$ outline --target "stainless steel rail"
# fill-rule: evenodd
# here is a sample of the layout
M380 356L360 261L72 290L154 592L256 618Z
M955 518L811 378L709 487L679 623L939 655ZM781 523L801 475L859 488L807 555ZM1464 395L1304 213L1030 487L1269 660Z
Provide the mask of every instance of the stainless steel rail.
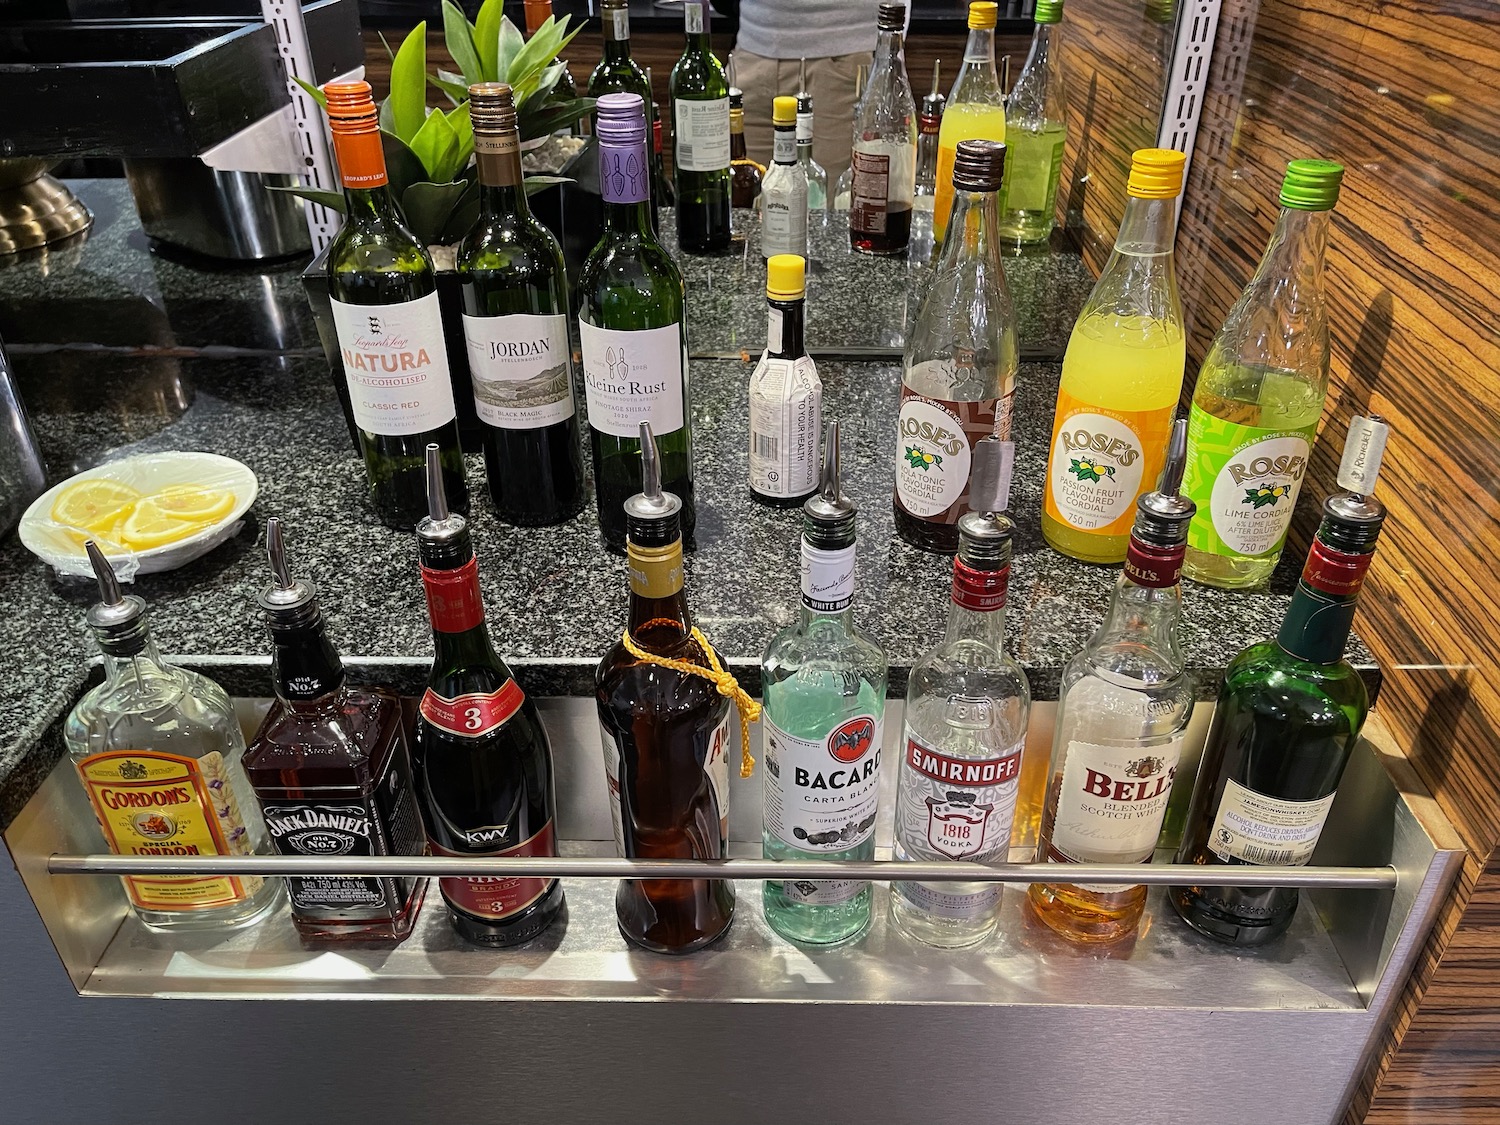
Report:
M985 865L957 862L728 860L724 861L667 860L651 861L594 857L484 858L412 856L387 857L56 855L48 858L47 869L51 874L334 876L457 876L640 879L722 878L751 880L822 879L900 880L930 882L996 882L1003 883L1066 882L1114 885L1191 885L1205 882L1244 887L1391 889L1398 884L1394 867L1313 867L1206 866L1189 864L1069 865L1034 863Z

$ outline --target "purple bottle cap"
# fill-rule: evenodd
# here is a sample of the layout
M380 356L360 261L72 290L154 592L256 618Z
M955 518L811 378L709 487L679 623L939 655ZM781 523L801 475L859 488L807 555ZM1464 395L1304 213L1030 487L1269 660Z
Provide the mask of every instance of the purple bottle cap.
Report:
M601 144L620 146L644 143L646 138L645 109L643 100L639 94L624 92L605 94L596 101L597 119L596 133Z
M644 101L639 94L620 92L601 96L597 102L597 122L595 130L599 146L599 181L603 201L611 203L640 203L649 200L649 167L646 148L646 129Z

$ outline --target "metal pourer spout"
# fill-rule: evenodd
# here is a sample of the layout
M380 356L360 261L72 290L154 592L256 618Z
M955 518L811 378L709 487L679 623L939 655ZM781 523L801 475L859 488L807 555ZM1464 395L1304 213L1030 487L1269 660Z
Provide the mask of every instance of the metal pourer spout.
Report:
M294 586L285 558L284 543L280 518L271 516L267 522L267 553L272 572L276 590L290 590Z
M1179 418L1174 421L1170 435L1165 463L1157 491L1172 496L1180 494L1185 472L1187 439L1187 419Z
M856 507L841 491L841 423L833 419L826 428L819 490L803 504L805 519L804 536L813 546L828 549L838 549L854 544Z
M1175 547L1186 542L1188 526L1197 510L1194 501L1180 494L1186 466L1187 420L1179 417L1173 423L1169 438L1165 462L1156 490L1142 495L1137 502L1137 512L1133 535L1152 545L1165 548Z
M840 498L840 476L841 472L840 449L840 423L835 419L828 423L825 439L824 455L821 468L820 491L823 499L831 504L837 504Z
M661 460L650 423L642 421L640 425L642 491L626 500L624 504L628 541L640 547L664 546L680 537L679 514L683 505L677 496L663 489Z
M660 505L663 499L659 452L650 423L642 421L640 425L640 436L642 459L642 493L648 502Z
M147 644L146 609L145 602L139 596L122 594L118 579L109 561L94 541L89 539L84 545L97 580L101 600L88 610L86 620L96 637L102 651L111 656L128 657L141 652Z
M428 500L429 516L435 523L445 521L450 517L442 476L440 450L438 443L429 443L426 448L426 487Z
M305 624L316 615L315 591L311 583L293 578L286 560L282 521L277 516L267 519L266 538L266 549L272 575L272 584L261 593L258 603L269 616L273 625L292 626Z
M121 593L117 577L112 566L93 540L89 540L84 545L96 578L100 594L100 604L107 609L124 605L124 599Z

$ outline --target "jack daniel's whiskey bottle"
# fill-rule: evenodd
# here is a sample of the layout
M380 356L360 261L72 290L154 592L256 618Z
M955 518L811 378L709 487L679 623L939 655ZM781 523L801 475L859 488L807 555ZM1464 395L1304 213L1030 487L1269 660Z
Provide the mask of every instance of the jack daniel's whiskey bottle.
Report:
M436 650L432 671L419 707L415 744L416 769L431 848L439 856L556 856L554 772L549 742L533 701L525 695L491 644L485 624L474 554L466 520L446 506L437 446L428 450L429 515L416 526L423 579ZM558 879L450 877L439 882L455 930L468 941L491 946L510 946L532 940L546 929L564 906L564 892Z

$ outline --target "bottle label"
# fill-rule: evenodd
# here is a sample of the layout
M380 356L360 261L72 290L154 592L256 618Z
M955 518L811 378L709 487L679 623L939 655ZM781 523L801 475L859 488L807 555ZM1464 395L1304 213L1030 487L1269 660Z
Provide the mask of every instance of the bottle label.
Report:
M641 597L655 599L671 597L684 587L684 568L681 539L662 547L646 547L627 542L627 565L631 592Z
M589 425L594 429L615 437L640 438L639 422L650 422L658 440L685 425L685 348L680 324L641 330L602 329L581 320L579 324Z
M813 546L803 537L801 544L801 587L804 604L816 612L825 613L843 612L852 602L855 589L856 545L830 550Z
M1231 778L1227 780L1208 839L1209 849L1223 861L1237 860L1248 864L1272 866L1303 866L1311 860L1336 793L1308 801L1296 801L1271 797L1247 788Z
M623 828L621 784L620 778L621 768L621 758L619 749L614 736L606 725L601 723L602 744L608 794L617 853L621 857L628 857Z
M955 524L968 509L972 446L982 438L997 433L1003 438L1008 436L1011 398L958 402L925 397L903 385L899 412L896 457L896 500L904 512L936 524Z
M599 171L601 196L604 202L627 204L646 202L650 197L650 163L646 155L645 143L615 145L600 142L599 147L600 166ZM655 122L653 127L659 135L660 122Z
M1123 572L1137 585L1156 589L1165 588L1179 583L1186 551L1185 543L1165 548L1145 543L1132 534L1127 549Z
M1003 611L1006 602L1010 570L1009 565L1000 570L981 570L967 566L960 557L955 557L951 597L953 603L969 611L985 613Z
M249 837L229 777L223 754L215 751L196 759L151 751L119 750L90 755L78 761L77 768L111 852L120 855L250 855ZM141 909L162 912L184 912L234 905L253 895L264 881L257 877L164 876L123 876L130 903Z
M489 693L467 693L451 698L440 695L429 686L419 702L419 715L435 728L460 737L481 738L495 731L519 711L525 700L524 692L513 679L508 679L500 687Z
M1214 417L1195 403L1190 410L1188 456L1182 492L1196 503L1199 509L1189 528L1189 544L1196 550L1216 555L1253 557L1280 554L1308 465L1316 423L1297 431L1246 426Z
M678 170L692 172L712 172L729 168L731 163L730 148L730 106L728 97L718 99L698 100L679 98L674 102L675 126L675 166Z
M357 305L331 299L331 308L356 426L365 431L386 437L427 433L455 420L456 413L437 295L435 291L413 301L383 305Z
M1304 567L1301 581L1313 590L1334 597L1348 599L1357 596L1373 558L1373 553L1355 554L1338 551L1319 538L1315 537Z
M950 884L927 884L911 881L892 881L892 892L900 896L913 908L932 917L956 921L974 921L991 916L999 906L1003 887L997 883L986 884L981 890L973 892L960 892L953 890ZM909 858L900 854L897 858Z
M847 852L865 842L874 831L881 751L881 716L867 713L844 721L820 738L809 739L787 734L768 716L764 717L765 774L764 789L766 827L780 842L809 853Z
M1065 752L1055 818L1045 857L1048 862L1077 863L1133 863L1149 861L1154 853L1182 751L1182 737L1157 746L1108 746L1078 741L1069 742ZM1117 886L1077 884L1083 889L1098 893L1115 893L1123 889Z
M504 429L528 430L554 425L575 415L571 368L566 315L516 314L501 316L462 316L477 415L487 424Z
M784 128L777 128L773 134L773 162L788 165L796 163L797 157L796 147L797 143L797 135L795 131Z
M603 29L606 40L616 42L624 42L629 40L629 16L627 8L621 7L607 10L603 12Z
M704 12L698 0L687 0L684 6L685 24L685 32L689 35L703 34L705 30Z
M814 113L810 110L805 111L799 110L796 116L796 124L794 138L797 143L812 143L814 136Z
M548 893L555 880L543 877L497 876L445 877L440 880L441 893L448 904L470 915L493 921L502 920L520 913ZM550 819L539 832L515 847L496 851L454 852L432 843L431 849L434 855L470 858L477 856L522 858L556 856L557 852L554 824Z
M779 359L763 354L749 384L749 478L751 489L765 496L785 498L807 495L816 488L820 471L819 440L821 425L822 388L813 361L804 355L795 360ZM778 335L779 324L773 324L772 333Z
M981 759L955 758L909 735L902 758L896 836L908 858L923 860L989 862L1008 853L1019 782L1024 742L1018 742L994 756ZM992 705L988 699L966 700L979 718Z
M889 155L864 151L857 147L851 153L852 167L850 218L851 229L863 234L875 235L886 233L888 195L891 170L891 159Z
M484 615L477 575L477 558L471 558L460 567L449 570L420 567L421 575L432 627L436 632L451 633L465 632L482 624Z
M844 880L802 880L783 880L780 885L783 895L792 902L808 905L839 905L853 900L870 884L866 881Z
M710 735L705 752L704 769L709 781L720 817L720 841L728 841L729 795L729 758L735 742L739 737L737 709L732 705L727 708L723 717Z
M783 171L768 173L762 192L762 253L767 258L779 254L793 254L805 257L808 252L808 197L804 174L799 168L787 172L783 163Z
M1144 487L1153 486L1160 474L1174 408L1132 412L1098 409L1060 390L1052 442L1044 509L1048 516L1071 527L1106 535L1128 535L1133 523L1135 501Z

